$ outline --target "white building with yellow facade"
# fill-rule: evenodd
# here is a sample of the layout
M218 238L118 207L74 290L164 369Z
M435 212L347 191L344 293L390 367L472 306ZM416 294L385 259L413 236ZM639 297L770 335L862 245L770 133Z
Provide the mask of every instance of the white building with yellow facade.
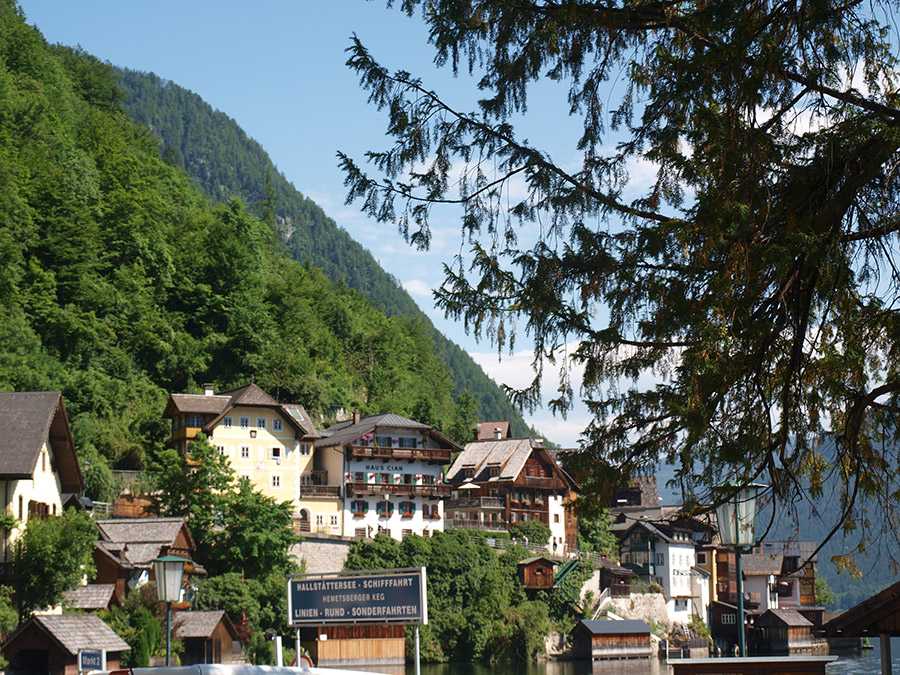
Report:
M341 510L342 457L326 452L315 452L315 442L322 436L301 404L280 404L254 383L239 388L216 393L211 386L206 386L204 394L171 394L165 413L172 421L171 445L182 454L190 453L190 442L201 433L227 458L238 477L248 479L255 489L281 502L290 502L298 520L300 531L341 534Z

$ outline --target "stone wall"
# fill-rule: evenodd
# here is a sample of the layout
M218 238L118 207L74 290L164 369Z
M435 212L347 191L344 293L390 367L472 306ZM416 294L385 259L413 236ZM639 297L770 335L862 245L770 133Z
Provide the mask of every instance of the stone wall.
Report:
M633 594L628 597L622 598L610 598L604 605L604 609L609 610L626 619L640 619L651 625L655 624L665 626L667 632L673 628L673 624L669 619L664 595L659 593Z
M299 565L302 560L306 560L306 574L318 574L338 572L342 570L347 557L352 540L348 538L316 534L304 534L304 541L292 547L291 554Z

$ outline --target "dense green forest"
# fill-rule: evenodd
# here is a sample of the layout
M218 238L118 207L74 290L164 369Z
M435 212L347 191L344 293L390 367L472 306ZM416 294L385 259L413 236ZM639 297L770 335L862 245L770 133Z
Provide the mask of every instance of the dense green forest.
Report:
M159 138L162 155L170 164L185 169L203 191L216 202L225 202L237 195L264 220L275 222L293 257L300 262L320 268L328 278L361 292L389 317L407 317L421 323L434 341L436 353L447 366L454 384L454 395L468 389L479 403L478 417L482 420L509 420L515 436L541 436L526 425L519 412L511 405L503 392L462 349L439 333L395 278L382 269L371 253L355 241L311 200L303 196L275 167L264 149L244 132L232 118L214 109L197 95L156 75L120 69L122 87L128 96L123 104L131 117L151 130Z
M389 318L359 291L329 280L318 268L291 259L272 221L258 218L236 198L212 206L183 170L163 161L156 137L130 120L124 109L118 74L108 65L74 48L47 45L38 30L27 25L14 2L0 3L0 257L0 390L62 390L81 458L92 462L100 457L121 468L141 468L159 452L168 431L162 416L168 392L198 391L204 381L222 388L254 381L282 401L300 401L316 415L339 405L369 413L389 410L422 419L456 436L467 435L474 418L470 398L456 405L447 368L435 354L430 325L398 313Z

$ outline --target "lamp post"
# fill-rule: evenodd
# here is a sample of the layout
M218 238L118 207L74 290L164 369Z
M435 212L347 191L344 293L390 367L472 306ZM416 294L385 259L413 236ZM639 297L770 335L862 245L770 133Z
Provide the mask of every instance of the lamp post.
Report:
M166 665L171 666L171 604L179 600L182 587L185 559L174 556L168 555L153 559L153 564L158 601L167 603L167 631L166 654Z
M754 543L754 524L756 512L756 503L758 491L767 486L756 484L748 484L740 487L729 485L720 487L720 491L732 493L730 497L717 507L717 517L720 540L723 546L734 548L736 553L736 564L738 599L737 631L740 657L746 656L741 552L743 548L751 547Z

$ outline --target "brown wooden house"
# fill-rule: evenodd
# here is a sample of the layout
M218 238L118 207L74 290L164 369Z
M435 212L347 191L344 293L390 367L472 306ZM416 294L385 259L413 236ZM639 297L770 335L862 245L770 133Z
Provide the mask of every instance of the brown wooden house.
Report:
M633 572L613 561L603 558L598 561L599 571L600 590L604 590L608 589L610 597L629 597L631 593Z
M827 642L813 637L812 630L814 625L795 609L771 609L756 618L749 640L755 651L782 654L790 654L799 652L822 651L827 651Z
M60 615L36 615L26 621L11 635L3 646L3 654L10 663L5 672L10 675L45 673L52 675L78 675L78 650L106 651L106 663L109 670L118 670L122 653L130 649L129 645L98 617L92 614L64 614Z
M584 620L575 626L572 633L573 643L573 653L576 658L597 660L602 659L645 658L652 655L651 627L642 620Z
M159 556L170 555L184 558L188 564L186 572L193 574L205 574L205 570L192 562L191 553L194 549L194 542L183 518L141 518L133 519L96 520L101 538L95 543L94 560L97 570L95 584L114 584L116 597L119 602L124 598L129 584L140 585L153 579L152 561Z
M181 641L185 647L181 661L183 665L205 664L210 663L228 664L234 662L234 654L240 652L240 645L236 628L223 610L214 611L185 611L173 613L172 623L173 639Z
M553 588L554 582L554 568L557 563L554 561L542 556L537 556L524 559L518 563L517 568L519 580L527 590L549 590Z
M575 548L577 544L577 520L567 505L577 498L578 485L554 460L540 441L527 438L503 438L469 442L447 472L447 481L455 492L449 501L445 501L446 528L490 530L507 529L513 524L537 519L547 524L551 530L550 550L561 554L565 547Z

